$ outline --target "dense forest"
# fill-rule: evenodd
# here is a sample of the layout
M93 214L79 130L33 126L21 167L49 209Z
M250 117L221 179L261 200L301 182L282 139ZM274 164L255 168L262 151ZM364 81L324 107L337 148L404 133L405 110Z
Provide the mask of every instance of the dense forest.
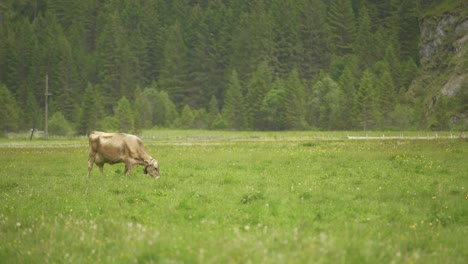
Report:
M415 103L414 94L408 92L421 70L419 50L421 14L438 0L407 1L403 0L186 0L3 0L0 4L0 131L18 131L44 127L46 75L48 79L49 132L57 134L85 134L94 129L133 132L148 128L157 127L245 130L291 130L312 129L335 130L426 129L430 124L422 124L423 108ZM440 119L437 128L448 129Z

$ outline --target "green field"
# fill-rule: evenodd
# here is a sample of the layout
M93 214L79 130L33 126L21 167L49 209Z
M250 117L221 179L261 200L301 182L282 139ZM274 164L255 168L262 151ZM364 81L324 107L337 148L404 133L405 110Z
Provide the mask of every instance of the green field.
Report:
M468 139L392 139L350 140L343 134L337 135L301 132L293 133L226 133L163 131L155 135L149 132L142 134L146 148L161 164L161 179L155 180L143 174L142 168L136 169L133 175L124 177L122 164L103 167L106 175L101 177L96 166L90 178L86 177L88 148L86 139L12 140L0 140L0 263L54 263L61 262L84 263L390 263L468 263Z

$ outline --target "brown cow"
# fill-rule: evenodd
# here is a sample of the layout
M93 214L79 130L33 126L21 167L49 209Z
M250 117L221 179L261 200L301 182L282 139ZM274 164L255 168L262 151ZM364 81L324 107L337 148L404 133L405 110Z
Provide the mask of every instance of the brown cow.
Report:
M133 166L144 165L144 174L150 173L149 174L156 178L160 178L158 161L152 158L145 150L142 141L137 136L121 133L109 133L94 131L89 134L89 149L88 172L88 176L89 178L94 162L98 166L102 176L103 174L103 167L105 163L113 164L118 163L125 163L125 167L124 176L129 172L132 173Z

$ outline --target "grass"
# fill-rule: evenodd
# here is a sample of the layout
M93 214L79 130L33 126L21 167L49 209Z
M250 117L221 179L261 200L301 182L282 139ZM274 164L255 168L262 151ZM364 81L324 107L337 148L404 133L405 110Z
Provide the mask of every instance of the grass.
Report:
M104 263L152 262L157 263L438 263L465 263L468 259L468 190L467 139L409 140L405 139L385 140L319 140L307 132L287 133L222 133L176 132L167 131L155 136L144 134L146 149L161 162L161 180L154 180L137 169L132 176L122 177L123 165L106 165L104 178L95 167L91 178L87 178L87 139L36 141L0 141L0 198L0 262L7 263L55 262Z

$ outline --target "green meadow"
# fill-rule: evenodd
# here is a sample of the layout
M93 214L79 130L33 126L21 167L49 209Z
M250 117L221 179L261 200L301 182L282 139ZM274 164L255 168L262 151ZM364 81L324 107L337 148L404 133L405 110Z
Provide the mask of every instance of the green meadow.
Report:
M142 134L146 150L161 163L161 177L158 181L144 174L140 166L131 176L123 176L123 164L105 165L103 177L95 166L91 177L87 177L88 142L86 138L40 140L0 139L0 263L292 263L468 263L468 139L440 137L428 139L391 138L391 134L381 138L351 140L346 133L291 132L279 133L150 131Z

